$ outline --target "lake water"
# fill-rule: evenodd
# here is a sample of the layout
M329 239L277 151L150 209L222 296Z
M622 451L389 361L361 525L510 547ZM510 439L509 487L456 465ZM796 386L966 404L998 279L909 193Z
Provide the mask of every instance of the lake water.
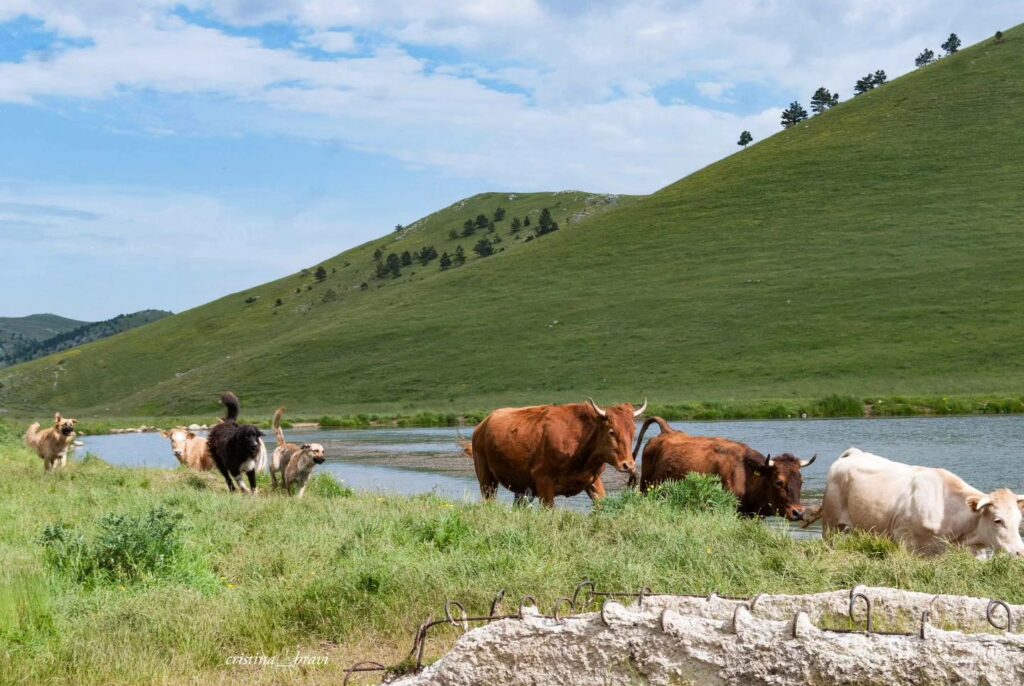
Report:
M985 492L1002 486L1024 493L1024 417L945 417L933 418L761 421L673 422L673 426L694 435L722 436L747 443L765 454L789 452L806 459L817 453L818 461L804 470L805 500L812 501L821 495L829 465L851 445L901 462L949 469ZM357 490L410 494L433 493L455 500L474 500L480 497L470 458L464 457L456 441L470 436L471 431L447 428L334 430L288 430L285 437L294 442L318 442L324 445L328 459L321 467ZM110 463L125 466L170 468L178 467L167 440L158 433L82 437L86 446L77 453L93 452ZM583 495L569 499L559 498L556 503L586 510L591 505L588 497ZM606 470L605 479L609 492L623 488L625 481L620 474ZM657 426L650 427L646 439L658 434ZM502 499L511 501L509 493L501 491ZM268 433L270 451L275 443Z

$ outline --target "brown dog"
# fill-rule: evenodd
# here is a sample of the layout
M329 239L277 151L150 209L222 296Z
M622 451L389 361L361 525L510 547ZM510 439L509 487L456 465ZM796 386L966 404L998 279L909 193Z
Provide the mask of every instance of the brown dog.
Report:
M298 494L299 498L303 497L307 483L316 465L321 464L326 460L322 448L318 450L314 448L309 444L303 444L298 451L291 455L283 471L284 486L289 495L291 495L293 485L298 485L299 489Z
M292 458L301 450L305 449L309 451L313 459L319 458L318 464L324 461L325 454L323 446L317 443L299 445L286 441L281 427L281 421L284 415L285 407L279 407L273 416L272 425L277 444L270 461L269 469L274 487L278 487L277 475L281 474L283 486L287 487L286 470ZM303 480L303 491L305 481Z
M25 434L24 439L27 446L33 448L44 462L44 470L48 472L66 466L67 455L75 439L75 426L78 420L63 418L59 412L55 414L54 426L44 430L40 430L40 423L36 422L29 426Z
M181 464L197 471L208 471L213 469L214 465L213 459L210 453L206 439L198 436L184 427L177 427L169 431L163 431L162 435L170 440L173 454Z

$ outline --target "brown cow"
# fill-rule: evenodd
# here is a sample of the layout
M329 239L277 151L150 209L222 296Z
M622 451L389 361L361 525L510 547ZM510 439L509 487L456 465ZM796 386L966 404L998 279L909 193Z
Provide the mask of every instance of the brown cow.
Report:
M600 476L607 463L619 471L635 474L635 460L630 451L635 430L635 418L644 412L648 403L636 410L628 403L602 409L591 399L586 403L499 409L493 412L474 430L471 447L467 452L472 456L482 495L485 499L494 499L499 483L512 491L518 505L528 496L537 496L545 506L553 506L555 496L572 496L584 491L594 500L604 497L605 491Z
M788 453L775 458L766 456L742 443L718 437L697 437L672 429L661 417L652 417L643 424L633 455L638 452L647 428L653 423L657 423L662 433L649 441L644 450L640 488L642 492L665 481L682 479L689 473L713 474L719 476L724 487L738 497L740 513L749 516L769 516L778 514L791 521L801 520L804 515L804 508L800 501L802 485L801 469L814 462L816 455L809 460L801 460Z

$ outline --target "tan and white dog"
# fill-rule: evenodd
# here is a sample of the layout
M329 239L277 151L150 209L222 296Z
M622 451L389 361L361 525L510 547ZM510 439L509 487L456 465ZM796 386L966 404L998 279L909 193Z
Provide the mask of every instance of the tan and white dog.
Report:
M36 422L30 425L25 434L24 439L27 446L33 448L44 462L44 470L49 471L66 466L68 453L74 442L77 419L69 418L64 418L57 411L54 421L54 426L44 430L40 430L40 423Z
M309 479L316 465L324 463L325 459L322 447L316 450L313 446L319 446L319 444L302 444L296 452L292 453L284 469L283 476L285 490L291 495L293 487L297 485L299 489L298 494L299 498L303 497Z
M315 464L321 464L325 458L325 452L323 446L318 443L305 444L301 445L287 442L281 428L281 421L284 415L285 407L279 407L273 417L272 425L277 444L270 461L269 469L274 488L278 486L277 475L281 474L283 486L288 487L288 481L286 477L288 465L293 456L302 451L308 452L310 460ZM305 478L300 488L300 494L304 490Z
M215 466L205 438L199 436L183 427L176 427L168 431L162 431L162 435L170 440L173 454L181 464L197 471L209 471Z

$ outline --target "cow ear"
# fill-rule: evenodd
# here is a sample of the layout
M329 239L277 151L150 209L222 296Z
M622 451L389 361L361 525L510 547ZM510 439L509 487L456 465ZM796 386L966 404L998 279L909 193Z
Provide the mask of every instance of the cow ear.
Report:
M194 439L196 438L196 434L190 431L186 434L186 438L189 439Z
M170 433L168 431L164 430L160 432L163 437L168 438L170 437Z
M1018 507L1024 510L1024 495L1016 495Z
M986 496L982 495L971 495L966 498L966 503L972 511L977 512L981 511L991 503L990 499Z

